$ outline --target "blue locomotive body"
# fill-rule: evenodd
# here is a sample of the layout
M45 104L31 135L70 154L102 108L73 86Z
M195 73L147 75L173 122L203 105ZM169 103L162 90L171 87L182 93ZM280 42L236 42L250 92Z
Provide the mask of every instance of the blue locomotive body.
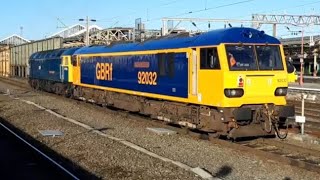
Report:
M40 52L35 53L30 56L29 64L30 70L30 78L33 79L38 79L54 81L65 82L61 76L61 71L63 70L61 66L61 57L60 59L61 54L66 50L62 49L57 49L59 50L55 50Z
M66 60L68 59L64 59L61 57L67 57L72 55L78 48L71 48L67 49L60 49L45 51L37 52L32 54L29 59L29 78L32 79L46 80L56 82L68 83L70 78L69 68L68 64L70 64L71 63Z
M81 58L81 83L90 85L127 90L132 90L142 92L152 93L180 97L187 97L188 93L188 60L185 53L170 53L166 54L161 54L136 55L116 56L105 56L85 57Z

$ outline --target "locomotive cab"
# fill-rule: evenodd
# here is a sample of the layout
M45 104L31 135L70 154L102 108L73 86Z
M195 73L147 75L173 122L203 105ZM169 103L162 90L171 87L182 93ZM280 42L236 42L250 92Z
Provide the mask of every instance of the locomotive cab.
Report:
M220 54L220 59L224 59L224 67L226 68L222 76L223 96L220 106L220 112L223 112L223 121L227 122L228 136L235 137L242 137L260 134L262 136L273 135L277 133L280 138L285 136L280 134L279 127L281 127L287 118L294 115L294 107L286 105L286 99L288 84L288 74L293 70L288 68L283 56L283 52L281 46L277 44L226 44L224 53Z
M287 79L287 70L281 54L280 45L250 45L252 44L244 45L225 45L228 64L228 70L225 76L226 80L227 80L224 87L225 101L225 106L236 106L238 107L244 104L253 104L270 103L278 105L282 105L286 103L285 100L288 84ZM228 90L234 88L234 91Z

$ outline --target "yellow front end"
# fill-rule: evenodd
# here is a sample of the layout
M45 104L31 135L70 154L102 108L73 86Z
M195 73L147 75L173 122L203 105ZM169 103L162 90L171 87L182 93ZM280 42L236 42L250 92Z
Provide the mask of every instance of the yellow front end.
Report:
M72 83L73 81L73 67L71 61L71 56L69 55L64 56L60 57L62 58L62 64L61 62L62 67L67 69L68 77L67 75L68 79L68 82Z
M251 72L228 72L224 73L224 83L223 85L224 89L228 89L241 88L244 92L242 97L237 97L231 98L224 96L221 102L221 107L239 107L245 104L247 105L260 104L266 104L285 105L286 103L285 96L275 96L275 92L278 87L288 87L287 77L286 73L282 72L263 72L253 71ZM239 79L242 78L244 83L239 84Z
M294 108L290 106L286 106L286 97L288 85L288 78L287 65L284 58L284 54L281 45L257 44L240 44L222 44L218 46L206 47L201 47L197 48L198 60L199 65L198 73L191 72L192 77L195 73L199 78L197 83L193 83L192 89L197 90L197 98L193 100L204 105L212 107L211 112L213 114L212 119L207 122L212 130L218 133L229 137L270 136L274 135L275 130L278 134L279 130L272 127L278 127L286 118L294 115Z
M298 74L297 76L295 69L294 72L288 74L288 81L289 83L293 83L297 81L298 77Z
M284 58L282 47L281 45L267 45L263 44L259 45L247 45L245 44L237 45L222 44L215 47L205 47L197 49L199 55L199 63L202 64L203 59L203 55L201 55L201 49L210 49L212 48L217 49L219 61L219 68L211 69L203 69L199 68L199 72L198 91L201 97L201 103L206 105L218 107L240 107L243 105L267 104L282 105L286 105L285 95L276 95L275 92L277 88L282 88L286 89L288 86L288 76L286 64ZM243 68L235 69L231 69L230 58L228 55L228 48L229 46L241 49L241 46L252 48L253 53L251 57L255 67L250 69ZM271 50L275 49L278 55L274 55L278 60L279 68L261 69L259 64L258 57L266 57L258 53L265 53L260 49L272 47L268 51L272 52ZM242 89L244 94L240 97L227 97L224 91L228 89ZM239 57L243 57L240 52L237 57L233 57L235 61L240 61ZM247 60L242 58L242 62Z

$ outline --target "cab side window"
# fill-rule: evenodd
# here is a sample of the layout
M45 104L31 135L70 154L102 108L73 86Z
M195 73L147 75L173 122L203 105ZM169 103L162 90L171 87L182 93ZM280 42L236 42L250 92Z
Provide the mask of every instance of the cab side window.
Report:
M220 69L219 57L218 56L217 48L203 48L201 49L200 50L200 69Z
M292 62L288 61L286 61L287 63L287 72L289 73L293 73L295 71L295 67L293 66Z
M72 65L74 66L78 66L77 61L77 57L78 56L74 55L72 57Z
M67 66L69 63L68 62L68 58L64 56L63 59L63 65Z

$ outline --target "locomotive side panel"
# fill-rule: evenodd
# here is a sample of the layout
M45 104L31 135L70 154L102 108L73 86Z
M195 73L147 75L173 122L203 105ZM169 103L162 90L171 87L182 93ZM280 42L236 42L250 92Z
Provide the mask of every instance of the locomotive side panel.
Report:
M188 59L185 52L181 53L165 53L142 55L111 56L93 56L81 57L80 64L81 84L92 85L100 87L112 88L149 93L185 98L188 98Z
M46 58L43 56L50 56L50 52L48 53L43 53L37 56L33 56L30 61L30 78L35 79L39 79L52 81L61 82L61 81L65 82L69 81L67 79L63 79L61 76L62 66L60 57L50 58Z

